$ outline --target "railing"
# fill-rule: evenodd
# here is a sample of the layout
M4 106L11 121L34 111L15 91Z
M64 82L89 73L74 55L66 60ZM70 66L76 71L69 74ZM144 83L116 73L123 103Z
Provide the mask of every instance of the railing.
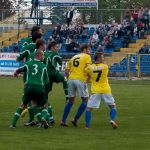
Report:
M131 19L131 12L134 10L130 9L97 9L99 10L92 8L76 8L74 11L74 18L82 18L85 24L98 24L99 22L106 23L110 23L114 20L119 23L123 21L123 19ZM30 24L31 22L33 25L34 21L34 18L36 18L34 11L33 14L32 18L30 18L30 14L31 10L30 9L26 10L17 9L11 11L13 15L12 16L12 17L8 15L10 13L10 10L2 9L4 10L0 10L0 22L1 20L4 24L6 19L7 21L7 23L12 23L10 24L17 23L18 23L18 17L20 17L20 20L21 22ZM46 7L40 7L38 13L38 18L41 19L45 18L44 19L43 23L50 24L51 24L53 20L54 20L59 23L63 24L65 20L65 16L66 8L62 8ZM16 19L12 20L10 19L14 17ZM52 15L55 15L55 18L52 17Z

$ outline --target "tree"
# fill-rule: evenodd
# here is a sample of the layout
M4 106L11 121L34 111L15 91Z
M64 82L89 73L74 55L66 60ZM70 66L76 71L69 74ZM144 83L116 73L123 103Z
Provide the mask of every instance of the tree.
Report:
M1 0L2 2L0 4L0 21L1 21L7 18L8 17L10 17L15 14L17 9L22 9L27 7L28 6L26 1L25 3L24 0Z
M2 0L0 7L0 21L4 20L5 18L9 17L15 13L15 11L13 9L13 2L10 0Z
M122 20L123 14L127 11L119 10L120 9L128 9L126 10L130 9L139 8L142 6L146 7L150 7L150 5L149 0L99 0L99 9L108 9L104 11L100 11L102 12L102 18L103 22L114 20L118 21L118 22ZM109 9L113 9L115 10L109 10Z

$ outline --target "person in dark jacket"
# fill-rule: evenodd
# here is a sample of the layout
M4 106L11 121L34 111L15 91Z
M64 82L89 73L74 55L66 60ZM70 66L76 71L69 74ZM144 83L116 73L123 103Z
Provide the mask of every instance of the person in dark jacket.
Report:
M66 22L68 27L69 27L72 21L73 17L73 11L70 7L66 13Z

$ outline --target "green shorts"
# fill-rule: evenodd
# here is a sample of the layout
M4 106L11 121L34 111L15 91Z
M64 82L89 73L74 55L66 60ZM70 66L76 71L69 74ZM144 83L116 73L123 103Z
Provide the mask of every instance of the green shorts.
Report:
M64 75L62 73L58 72L56 72L56 73L49 76L49 79L52 84L53 82L56 83L64 82L65 78L64 80Z
M47 103L47 99L46 95L45 88L41 86L31 85L27 84L29 85L25 85L23 99L22 97L23 104L27 105L30 101L33 101L37 103L37 106L42 106L46 104Z
M47 92L48 94L51 90L52 91L53 82L54 83L63 83L65 80L64 75L58 72L57 73L50 75L49 78L50 83L48 87Z

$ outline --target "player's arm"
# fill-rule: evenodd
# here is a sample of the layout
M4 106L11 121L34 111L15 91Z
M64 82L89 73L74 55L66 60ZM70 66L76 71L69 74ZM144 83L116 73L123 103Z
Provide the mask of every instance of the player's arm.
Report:
M26 63L25 65L16 70L14 74L14 77L18 77L18 73L19 74L23 72L26 72L27 68L27 67Z
M88 65L85 69L86 75L87 73L87 78L86 82L89 83L91 79L90 72L91 74L90 66Z
M49 79L46 67L45 66L44 71L43 80L45 85L49 84Z
M67 63L65 71L65 75L67 79L68 78L70 73L71 67L71 58Z
M25 58L26 58L29 52L27 51L29 50L24 50L26 51L21 52L17 58L16 62L17 61L21 61Z
M58 54L57 61L60 66L62 66L62 56L61 58Z
M58 63L61 67L62 65L62 57L58 56L60 55L55 55L52 60L52 64L54 67L55 69L57 66Z
M47 70L48 69L44 68L44 72L43 79L44 84L46 93L49 91L49 80Z
M92 64L91 56L87 55L89 56L86 56L85 61L86 62L85 67L84 69L88 68L89 65Z

